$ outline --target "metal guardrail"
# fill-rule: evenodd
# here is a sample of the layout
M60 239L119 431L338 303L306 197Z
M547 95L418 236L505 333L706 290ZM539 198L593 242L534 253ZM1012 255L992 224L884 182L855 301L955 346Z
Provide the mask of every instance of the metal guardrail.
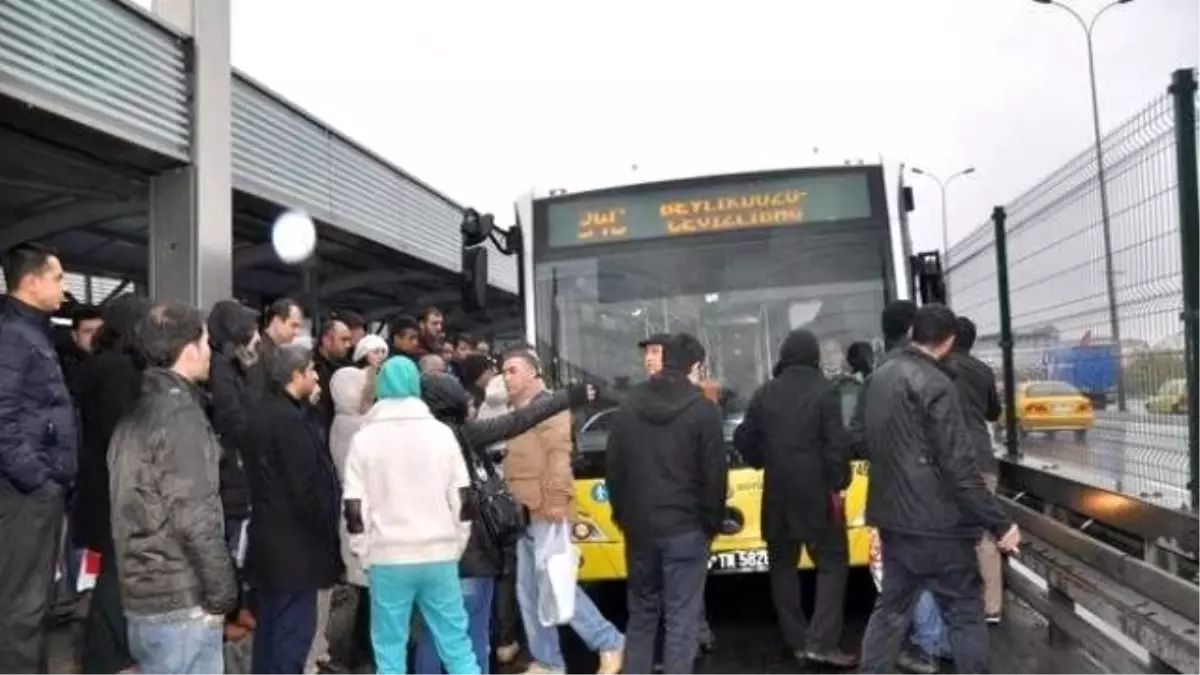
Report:
M1156 547L1194 562L1200 561L1200 524L1195 513L1156 505L1123 493L1108 490L1083 482L1045 472L1026 464L1019 458L1006 458L999 463L1001 483L1008 494L1034 497L1045 504L1064 509L1090 520L1118 530L1137 539L1146 554L1153 553L1147 548Z
M1010 563L1006 572L1007 587L1048 619L1052 640L1057 636L1073 640L1115 672L1150 671L1200 672L1200 647L1197 628L1200 611L1200 591L1195 574L1200 557L1200 528L1195 512L1168 508L1039 469L1016 457L1007 457L999 464L1004 506L1023 531L1024 544L1018 559L1021 565L1046 582L1043 588ZM1112 637L1120 634L1147 650L1149 662ZM1082 607L1108 629L1102 629L1079 614Z

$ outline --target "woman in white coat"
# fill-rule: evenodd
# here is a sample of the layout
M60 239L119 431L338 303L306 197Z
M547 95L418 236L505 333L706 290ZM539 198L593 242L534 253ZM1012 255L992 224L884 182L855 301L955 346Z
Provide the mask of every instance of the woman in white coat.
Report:
M344 483L346 460L352 438L364 422L366 413L374 403L374 382L379 366L389 353L385 340L377 335L367 335L357 343L353 355L355 365L337 369L330 381L330 391L335 413L329 436L329 444L339 480ZM360 665L372 665L367 580L361 562L349 549L345 518L339 518L341 553L346 570L346 587L342 589L343 597L335 600L333 614L328 632L330 661L352 672Z

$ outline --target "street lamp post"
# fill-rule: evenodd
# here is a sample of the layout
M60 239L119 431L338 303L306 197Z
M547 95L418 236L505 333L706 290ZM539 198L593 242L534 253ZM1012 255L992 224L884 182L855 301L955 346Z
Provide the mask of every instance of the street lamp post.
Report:
M1114 0L1100 9L1089 22L1071 7L1056 0L1032 0L1037 3L1056 7L1070 14L1084 31L1086 38L1092 111L1094 139L1101 212L1107 293L1110 317L1110 331L1117 350L1117 395L1118 409L1123 412L1127 409L1125 388L1123 378L1122 343L1119 322L1115 278L1110 214L1107 191L1106 174L1103 158L1102 138L1100 124L1093 40L1093 31L1098 19L1109 10L1119 5L1126 4L1133 0Z
M948 177L944 181L934 174L913 166L912 173L932 179L938 186L940 190L942 217L942 229L943 269L948 271L948 257L949 243L947 197L947 190L955 179L975 173L975 167L968 167Z

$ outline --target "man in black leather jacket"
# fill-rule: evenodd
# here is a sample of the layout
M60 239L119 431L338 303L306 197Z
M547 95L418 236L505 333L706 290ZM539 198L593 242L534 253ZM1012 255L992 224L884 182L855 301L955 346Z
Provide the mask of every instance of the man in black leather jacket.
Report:
M110 442L109 465L113 536L123 604L127 616L130 653L143 673L217 673L223 670L222 637L223 615L236 605L237 590L232 563L225 541L217 468L223 450L207 419L204 396L197 384L208 377L211 354L203 318L196 309L178 303L160 303L152 308L139 329L139 347L150 367L144 374L142 395L134 409L119 423Z
M912 343L890 354L873 374L864 391L863 426L871 467L867 517L870 524L880 529L885 573L883 587L864 637L861 672L892 672L895 658L904 642L917 598L925 588L934 594L949 630L957 672L972 673L987 672L989 647L974 545L983 531L993 534L1002 550L1015 550L1020 540L1019 532L984 483L958 391L938 362L952 350L958 328L954 314L942 305L923 306L913 318Z

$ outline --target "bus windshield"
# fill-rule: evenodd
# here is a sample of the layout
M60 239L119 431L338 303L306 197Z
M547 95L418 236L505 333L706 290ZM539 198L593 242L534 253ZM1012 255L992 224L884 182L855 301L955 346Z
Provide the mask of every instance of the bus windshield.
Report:
M535 262L536 322L540 346L553 377L561 382L592 380L615 392L614 397L645 378L638 342L657 333L689 332L701 341L707 352L706 372L719 388L719 401L730 421L741 415L755 389L770 377L782 342L792 329L808 328L821 340L823 368L831 375L845 372L845 350L854 341L873 341L878 333L878 318L887 296L884 255L859 233L810 233L797 237L771 231L754 236L701 236L628 246L608 246L598 254Z

